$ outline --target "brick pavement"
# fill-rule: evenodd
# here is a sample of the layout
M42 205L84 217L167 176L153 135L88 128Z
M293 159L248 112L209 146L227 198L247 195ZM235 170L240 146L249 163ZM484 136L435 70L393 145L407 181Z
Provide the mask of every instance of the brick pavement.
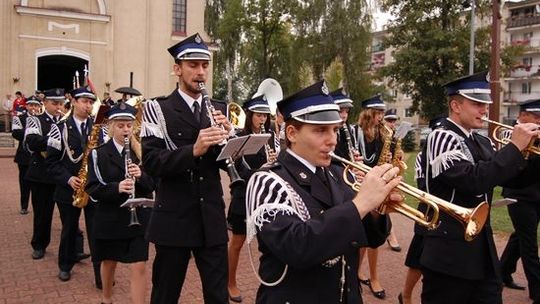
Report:
M45 303L100 303L100 291L93 286L93 272L89 260L74 266L72 278L69 282L60 282L56 276L58 271L56 262L60 230L60 223L57 209L55 211L51 242L44 259L35 261L31 259L31 251L30 242L32 226L32 213L23 216L19 214L17 178L17 168L10 158L0 157L0 182L1 186L0 209L0 286L0 304ZM402 266L412 229L412 223L401 216L394 216L395 231L404 250L400 253L392 252L386 245L382 247L380 255L380 275L382 283L387 292L387 300L378 300L368 293L364 295L364 302L368 304L376 304L397 303L397 296L403 283L406 269ZM240 260L238 279L240 287L243 291L244 303L254 303L257 284L248 261L247 253L244 247ZM202 303L201 286L197 271L191 262L181 298L181 303ZM117 270L113 301L118 304L129 303L129 270L127 266L120 264ZM515 291L504 289L504 303L512 304L521 303L529 303L526 292ZM525 278L520 265L514 277L518 283L525 283ZM506 240L506 236L497 236L496 243L500 251ZM149 275L154 254L151 246L150 260L147 266ZM419 289L415 294L415 301L418 301ZM150 275L147 290L150 291ZM251 247L256 250L255 243Z

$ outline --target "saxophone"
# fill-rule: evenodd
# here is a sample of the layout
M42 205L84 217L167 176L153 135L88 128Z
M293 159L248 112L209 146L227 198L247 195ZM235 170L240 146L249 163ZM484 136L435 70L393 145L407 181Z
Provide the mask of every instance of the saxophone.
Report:
M84 208L88 203L89 196L85 191L85 187L87 183L88 163L88 156L91 150L97 147L98 143L99 136L99 132L101 128L101 124L94 124L92 127L89 138L82 157L81 167L78 172L77 176L81 181L81 186L76 190L74 190L72 198L73 198L73 206L80 208Z
M387 127L383 125L381 125L379 129L380 131L380 135L383 141L383 146L379 155L379 159L378 160L377 165L381 165L387 163L391 161L387 156L391 152L392 138L393 133L392 130Z

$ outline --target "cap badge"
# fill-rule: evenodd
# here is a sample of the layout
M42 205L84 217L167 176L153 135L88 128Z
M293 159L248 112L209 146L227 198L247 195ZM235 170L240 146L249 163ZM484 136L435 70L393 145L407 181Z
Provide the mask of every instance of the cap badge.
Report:
M195 42L198 44L202 43L202 41L201 37L197 34L195 38Z
M321 91L324 95L328 95L329 94L329 90L327 86L325 81L324 81L321 88Z
M302 179L306 179L307 177L307 176L304 172L300 172L299 175Z
M60 92L59 88L58 90L57 88L55 92L57 96L59 96L61 92Z

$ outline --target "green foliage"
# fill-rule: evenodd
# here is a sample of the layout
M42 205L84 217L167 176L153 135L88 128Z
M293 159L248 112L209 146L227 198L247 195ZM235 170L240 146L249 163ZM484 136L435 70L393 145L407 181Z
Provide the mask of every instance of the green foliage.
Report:
M463 13L462 0L450 0L446 1L434 0L414 1L382 0L383 8L394 14L396 18L388 27L389 36L384 41L385 47L394 47L396 50L394 54L395 61L382 70L383 75L391 78L401 89L405 93L411 96L413 100L412 110L427 118L447 112L444 89L441 87L444 83L468 73L468 58L470 38L470 14ZM475 42L475 71L487 70L489 62L489 28L477 28ZM488 1L477 1L479 11L485 10Z
M402 143L402 147L403 151L407 152L411 152L415 150L416 148L416 144L415 139L414 132L410 131L412 132L407 133L407 135L403 138Z

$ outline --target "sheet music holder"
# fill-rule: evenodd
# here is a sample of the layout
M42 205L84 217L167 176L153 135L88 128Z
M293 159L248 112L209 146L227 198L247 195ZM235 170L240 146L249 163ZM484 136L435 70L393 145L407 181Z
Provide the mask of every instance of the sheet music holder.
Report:
M127 208L136 207L153 207L154 204L154 200L153 199L145 198L134 198L132 199L128 199L127 201L120 205L120 207L129 207Z
M492 207L501 207L509 205L517 202L517 200L516 199L508 198L505 198L497 200L492 203Z
M227 144L223 148L216 160L218 161L231 158L234 159L244 155L249 155L256 154L268 141L271 136L268 132L263 134L252 134L234 138L228 140Z

